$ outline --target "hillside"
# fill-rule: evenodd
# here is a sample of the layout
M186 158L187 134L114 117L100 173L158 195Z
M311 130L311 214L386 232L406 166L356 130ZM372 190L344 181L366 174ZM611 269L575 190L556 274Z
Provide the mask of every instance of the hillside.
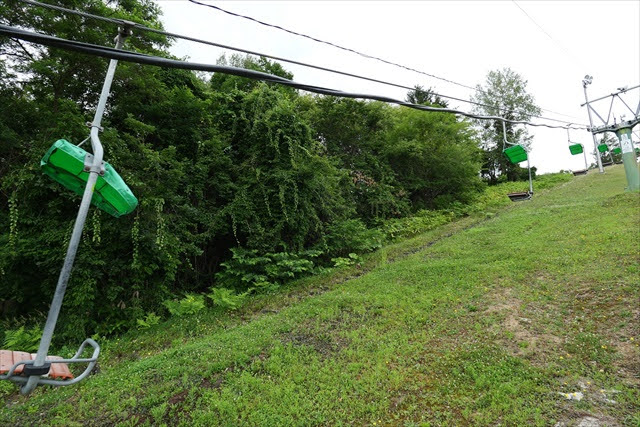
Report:
M623 166L614 166L603 175L593 172L552 189L539 191L531 201L508 205L495 215L467 217L407 241L381 248L360 265L303 280L275 295L260 297L237 312L212 312L188 318L178 318L120 339L102 342L104 350L98 372L82 384L62 389L40 388L28 398L18 395L13 386L1 384L0 425L406 425L575 425L589 421L607 425L640 425L640 313L639 194L623 192L625 180Z

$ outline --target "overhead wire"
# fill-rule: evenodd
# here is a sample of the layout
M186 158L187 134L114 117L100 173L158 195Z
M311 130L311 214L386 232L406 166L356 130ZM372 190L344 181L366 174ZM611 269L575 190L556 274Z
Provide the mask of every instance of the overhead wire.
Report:
M513 4L536 26L539 29L571 59L575 64L580 66L583 70L585 68L584 64L580 61L558 41L547 32L527 11L522 7L518 4L516 0L512 0Z
M497 116L488 116L475 114L448 108L442 108L410 103L385 96L347 92L324 87L299 83L289 79L262 72L241 68L219 65L196 63L171 59L81 42L50 36L0 24L0 34L39 44L107 58L143 64L172 68L187 69L196 71L217 72L279 84L308 92L346 98L374 100L403 106L424 111L450 113L480 120L493 120L516 124L521 124L539 127L570 129L586 129L585 127L557 126L544 123L534 123L522 120L512 120Z
M273 28L320 43L324 44L346 51L350 52L369 59L373 59L381 62L421 74L472 90L475 90L475 88L458 82L431 74L409 67L368 54L330 42L326 41L276 25L267 23L251 17L226 10L218 6L200 2L196 0L188 0L189 2L211 8L233 16L253 21L261 25Z
M255 22L262 25L276 29L301 37L342 50L370 59L376 60L386 64L401 68L410 71L430 77L471 90L485 92L480 88L471 86L432 74L378 57L371 55L346 47L311 36L288 29L277 25L264 22L255 18L230 11L218 6L201 2L197 0L187 0L191 3L211 8L222 12L226 14ZM541 110L546 111L550 113L572 118L577 119L577 117L541 108ZM462 101L474 104L474 101L464 100ZM482 107L487 105L480 104Z
M414 90L416 88L400 84L333 69L276 56L214 42L147 27L140 24L127 21L103 17L58 6L40 2L33 0L19 0L21 2L50 9L79 15L85 17L102 20L106 22L120 24L126 23L131 24L134 28L167 36L225 49L241 52L252 55L261 56L275 60L333 73L364 80L410 90ZM480 106L492 107L481 103L455 97L432 92L436 96ZM544 119L555 120L549 118Z
M377 83L409 90L416 90L414 87L356 74L280 57L200 39L145 26L141 24L121 19L110 18L79 11L33 0L19 0L18 1L35 6L47 8L80 16L120 25L129 25L139 30L155 33L169 37L240 52L252 55L260 56L271 59L297 65ZM474 101L442 94L431 91L433 95L452 100L462 102L487 108L496 108L494 106L489 105ZM532 117L555 122L568 124L573 122L548 117L533 115ZM210 6L221 11L235 15L234 13L226 11L218 7L197 2L193 2L206 6ZM266 24L249 17L244 17L265 25L272 26L271 24ZM542 109L555 114L575 118L575 117ZM432 75L415 70L417 72L430 76ZM472 87L463 85L468 88L474 89ZM351 49L344 48L346 51ZM292 32L287 30L283 29L285 31Z

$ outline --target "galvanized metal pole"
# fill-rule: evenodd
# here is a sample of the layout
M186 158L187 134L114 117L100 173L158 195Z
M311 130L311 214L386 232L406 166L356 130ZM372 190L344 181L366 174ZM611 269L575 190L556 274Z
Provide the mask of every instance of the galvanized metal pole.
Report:
M597 162L600 173L604 173L604 169L602 163L601 157L597 147L597 140L596 136L592 132L592 136L594 144L594 148L596 155ZM586 104L591 129L593 129L593 125L592 116L586 89L587 84L583 79L583 87Z
M111 59L108 69L90 132L94 158L73 230L65 258L43 332L38 351L33 363L34 367L43 366L49 349L70 275L81 238L84 225L91 201L95 185L100 172L103 156L103 149L98 134L102 118L118 61ZM21 389L22 394L28 394L37 386L40 376L34 374ZM116 40L116 49L120 49L129 33L129 28L120 30Z
M530 164L529 155L527 152L527 161L529 180L529 193L532 194L533 194L532 176Z
M637 159L631 136L632 131L632 127L624 127L622 128L616 129L615 133L619 139L622 153L622 158L628 185L627 190L632 191L636 191L640 190L640 172L638 168Z

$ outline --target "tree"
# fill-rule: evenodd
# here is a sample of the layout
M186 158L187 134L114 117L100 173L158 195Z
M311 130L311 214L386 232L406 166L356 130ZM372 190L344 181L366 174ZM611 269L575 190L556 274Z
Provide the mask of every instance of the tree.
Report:
M390 119L396 109L379 102L371 102L322 96L307 97L308 103L305 113L308 117L314 131L314 137L326 149L326 154L336 162L340 168L348 173L350 180L348 193L359 217L369 224L383 219L405 215L408 211L408 202L405 192L400 190L393 171L382 155L385 133L390 123Z
M485 84L476 86L476 93L471 99L479 104L473 108L475 114L499 116L509 120L522 121L529 120L534 116L540 114L541 110L535 103L533 96L526 91L527 82L517 73L508 68L489 72ZM477 120L477 124L480 129L481 139L481 147L484 152L481 174L490 184L494 184L501 180L517 181L522 174L520 166L511 164L502 153L504 145L504 133L501 121ZM529 149L533 137L529 135L526 129L507 122L505 124L507 141L517 143Z
M400 185L407 193L413 209L430 208L444 208L455 202L462 203L468 202L484 187L477 173L479 165L477 142L468 121L458 121L452 113L426 112L404 108L394 109L393 125L389 127L385 137L384 156L395 173Z
M413 90L409 91L405 99L409 103L426 105L431 106L446 108L448 104L441 96L437 94L430 88L425 90L421 85L415 85Z

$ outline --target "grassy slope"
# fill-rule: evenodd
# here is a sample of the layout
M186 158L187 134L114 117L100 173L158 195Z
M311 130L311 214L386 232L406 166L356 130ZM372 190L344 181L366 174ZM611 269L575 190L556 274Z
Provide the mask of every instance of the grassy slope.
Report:
M467 218L374 253L362 267L305 280L282 294L259 299L237 314L207 313L191 319L177 319L134 337L106 343L100 373L78 386L54 390L41 387L29 398L4 392L0 424L189 425L496 425L552 425L558 421L573 425L586 416L594 416L606 425L640 425L639 275L638 230L640 219L638 194L623 193L624 171L616 166L603 175L592 173L552 190L537 193L534 200L511 205L489 219ZM582 401L568 400L560 393L583 392Z

